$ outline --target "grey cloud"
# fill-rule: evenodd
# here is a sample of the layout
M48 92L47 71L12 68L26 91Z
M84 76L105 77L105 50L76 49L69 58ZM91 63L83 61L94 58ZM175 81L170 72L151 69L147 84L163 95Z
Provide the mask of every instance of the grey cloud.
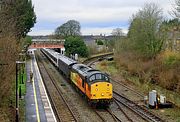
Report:
M152 2L157 3L160 7L164 9L166 17L167 16L169 16L168 11L171 7L172 0L32 0L35 7L35 11L37 15L38 22L44 21L53 22L59 22L57 21L65 22L70 19L75 19L81 22L86 23L106 22L121 21L129 21L129 18L141 8L146 3ZM85 26L81 29L86 28L86 33L88 29ZM91 28L91 29L88 30L96 31L95 30ZM33 29L36 30L37 32L37 29Z

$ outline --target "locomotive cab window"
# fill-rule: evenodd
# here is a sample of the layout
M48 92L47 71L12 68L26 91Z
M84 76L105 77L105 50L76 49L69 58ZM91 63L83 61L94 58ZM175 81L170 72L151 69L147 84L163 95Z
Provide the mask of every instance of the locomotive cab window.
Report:
M90 83L91 82L96 80L105 81L109 82L109 78L103 74L99 73L92 75L89 79Z
M103 75L100 74L96 74L96 80L101 80L103 78L101 76Z
M102 74L102 79L106 81L109 81L109 78L107 76L103 75Z
M92 75L89 80L92 81L96 80L95 79L95 75Z

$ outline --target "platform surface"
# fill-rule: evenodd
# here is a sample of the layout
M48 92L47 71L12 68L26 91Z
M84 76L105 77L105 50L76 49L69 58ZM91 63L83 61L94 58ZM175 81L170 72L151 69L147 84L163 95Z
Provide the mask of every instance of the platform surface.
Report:
M26 65L27 75L26 92L25 98L26 110L26 122L56 122L56 119L47 95L39 70L34 53L34 51L31 56L32 58L31 60L27 61ZM31 80L30 78L30 72L32 72L33 76Z

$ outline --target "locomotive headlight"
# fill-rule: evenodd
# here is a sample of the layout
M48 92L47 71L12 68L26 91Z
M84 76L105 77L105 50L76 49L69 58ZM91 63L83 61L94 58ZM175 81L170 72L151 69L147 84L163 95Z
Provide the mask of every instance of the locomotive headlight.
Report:
M103 92L101 95L102 96L104 96Z
M96 91L98 91L98 88L96 88Z
M111 89L107 88L107 92L108 91Z

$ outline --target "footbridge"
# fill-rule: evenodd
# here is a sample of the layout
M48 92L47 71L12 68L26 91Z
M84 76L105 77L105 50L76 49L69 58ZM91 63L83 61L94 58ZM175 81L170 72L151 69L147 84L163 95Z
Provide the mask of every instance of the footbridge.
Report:
M64 49L64 44L65 40L63 39L32 39L32 43L29 47L29 49L40 48L59 48Z

